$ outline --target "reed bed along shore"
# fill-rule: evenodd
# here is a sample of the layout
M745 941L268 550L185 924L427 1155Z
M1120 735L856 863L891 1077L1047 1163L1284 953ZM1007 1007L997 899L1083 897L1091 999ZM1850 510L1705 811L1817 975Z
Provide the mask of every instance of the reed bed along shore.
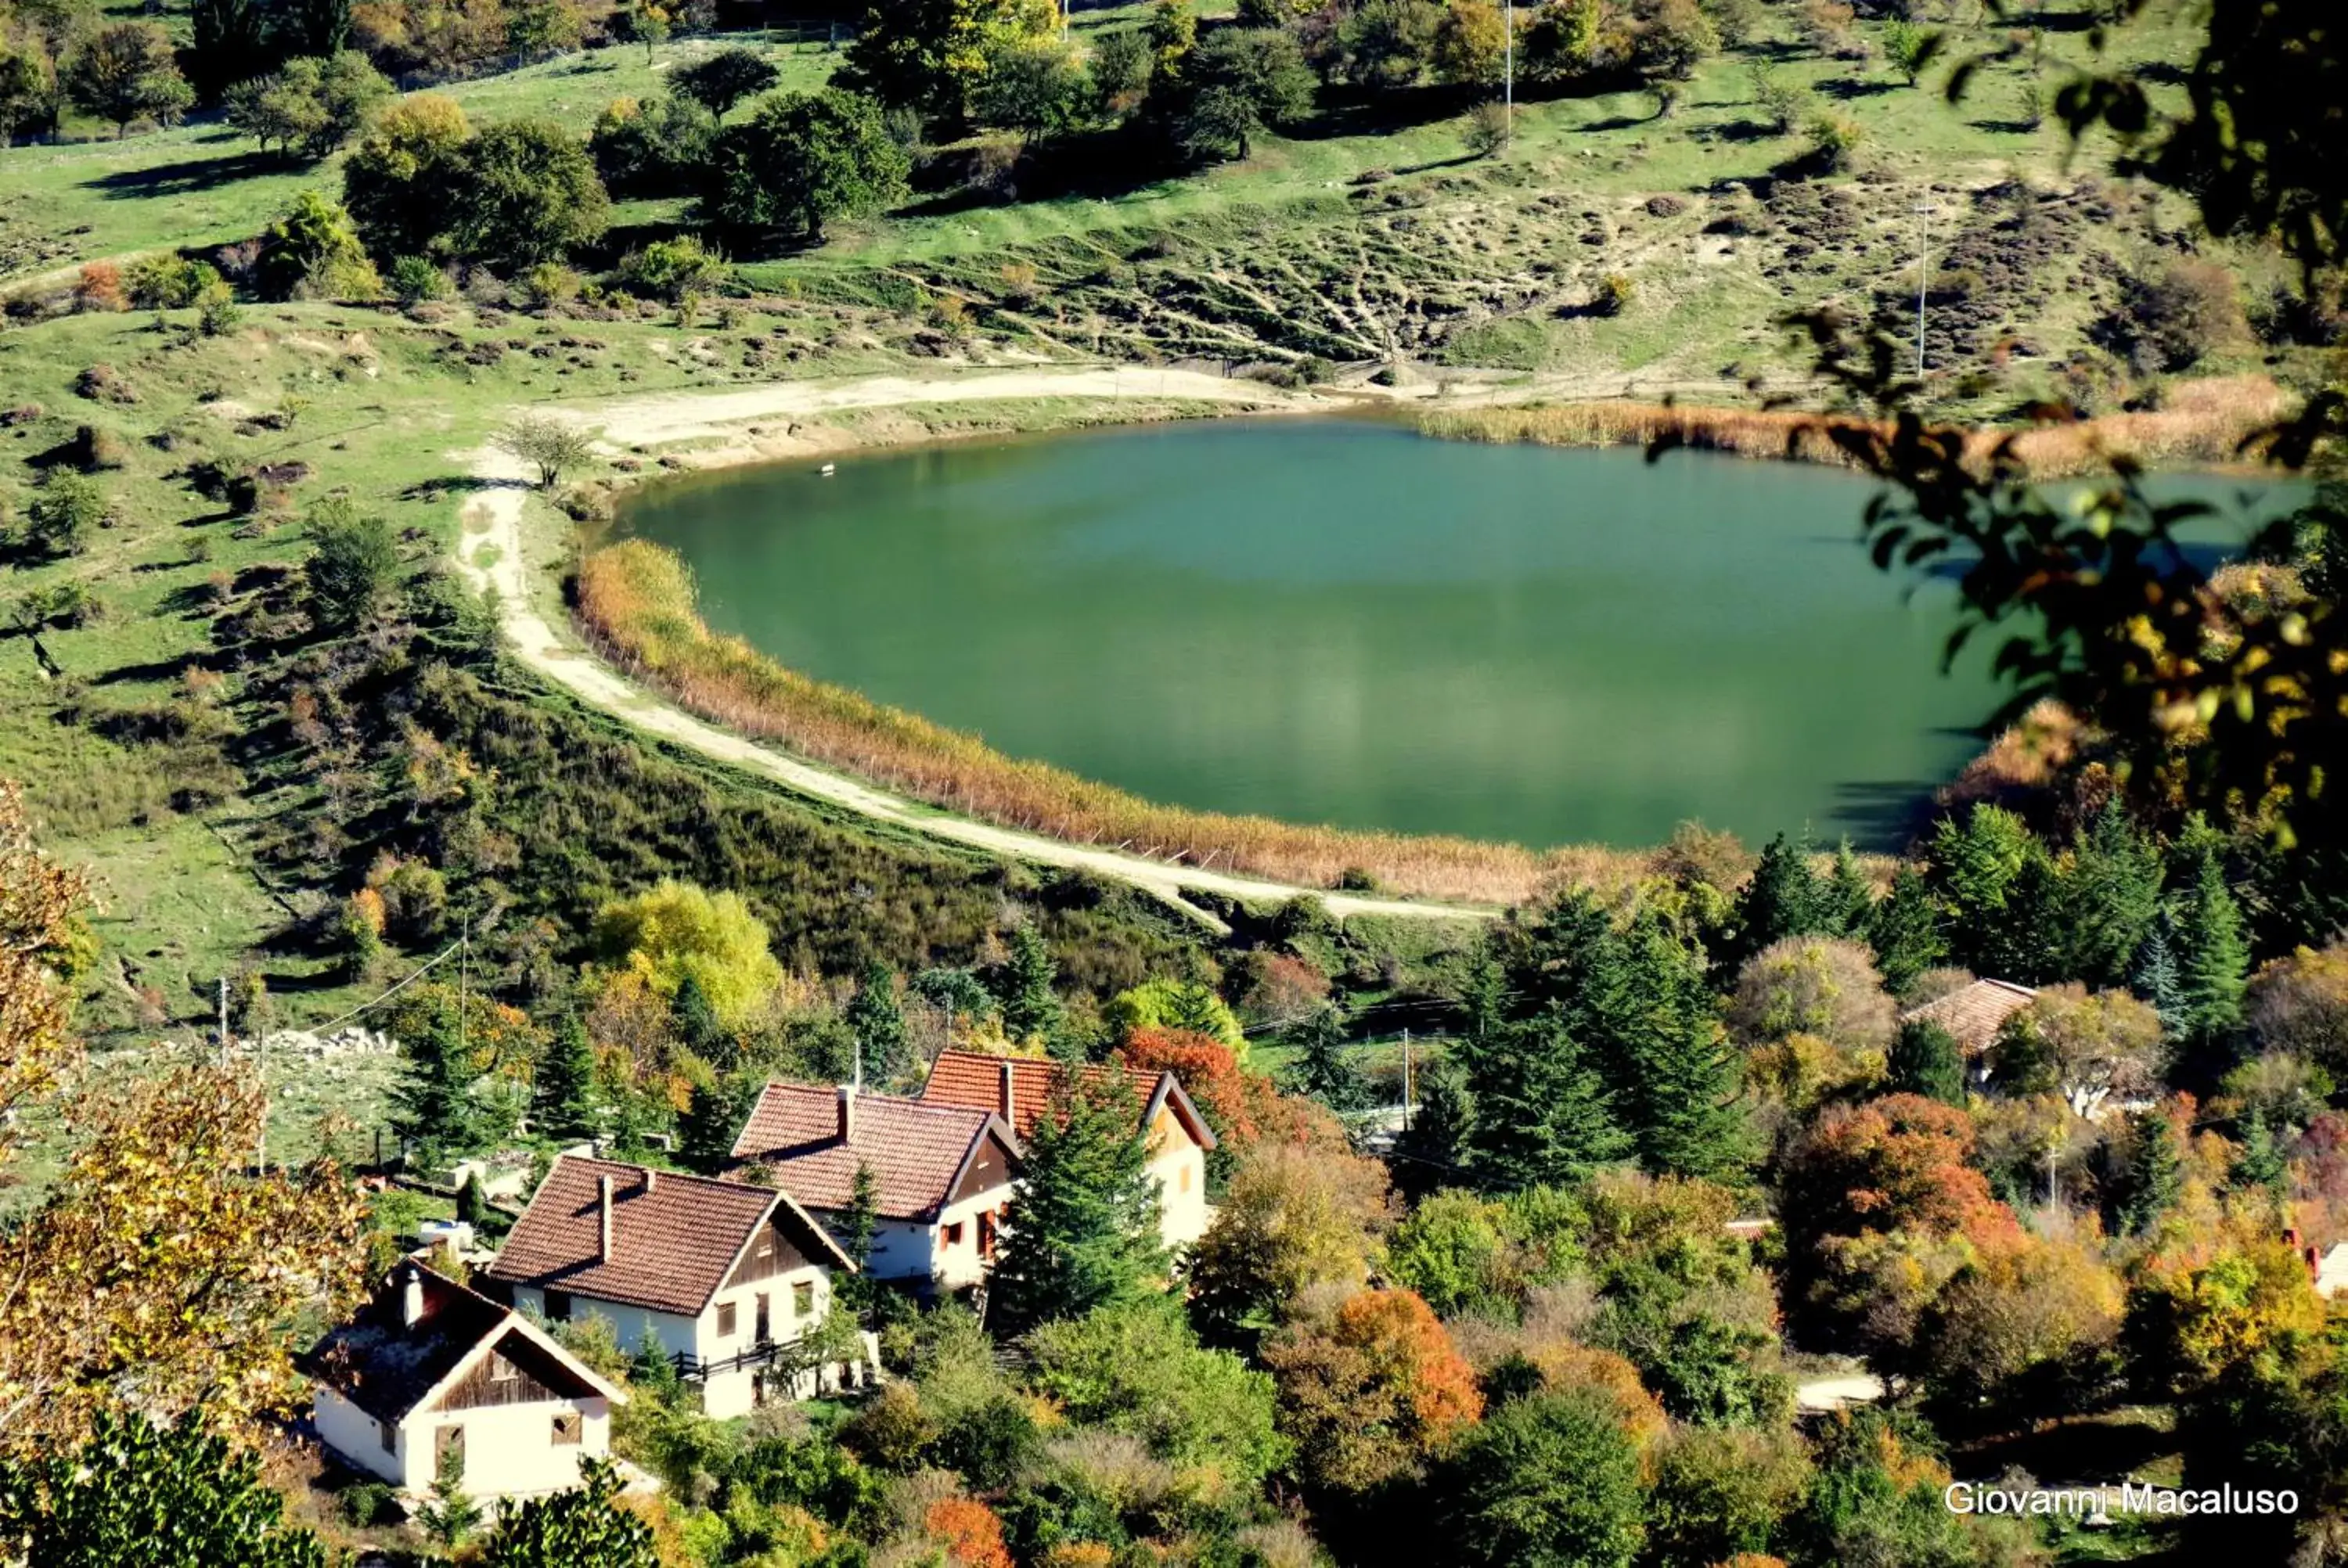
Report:
M1158 804L1049 764L1004 757L978 738L784 668L738 638L714 635L699 618L690 569L674 553L644 540L625 540L592 553L579 569L577 613L582 630L604 658L699 715L924 802L994 824L1159 859L1314 887L1368 885L1394 894L1473 904L1515 905L1570 885L1619 889L1652 869L1653 854L1590 845L1536 852L1516 845L1314 826Z
M1643 446L1669 439L1693 448L1750 456L1856 466L1830 436L1834 427L1890 430L1888 423L1817 413L1611 401L1564 405L1423 409L1417 425L1424 434L1450 439L1574 446ZM2019 431L1980 428L1969 436L1968 455L1983 461L1996 443L2013 435L2016 453L2035 477L2056 480L2104 469L2116 454L2147 464L2228 464L2240 462L2243 439L2285 415L2292 400L2267 376L2243 375L2180 383L2159 409L2036 425Z

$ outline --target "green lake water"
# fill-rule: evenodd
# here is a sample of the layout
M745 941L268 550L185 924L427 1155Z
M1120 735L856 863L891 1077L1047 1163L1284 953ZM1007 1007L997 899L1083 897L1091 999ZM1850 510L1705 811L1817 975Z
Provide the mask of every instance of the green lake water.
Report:
M705 618L793 667L1159 801L1288 819L1526 842L1652 844L1691 817L1758 839L1780 829L1882 846L1897 841L1916 805L1979 748L1976 728L1998 703L1984 652L1943 675L1938 651L1954 614L1947 585L1904 586L1874 570L1856 539L1869 482L1836 470L1683 452L1649 466L1639 453L1440 442L1377 423L1217 421L846 456L828 478L812 464L744 470L651 487L628 507L622 527L678 549L696 570ZM2240 485L2184 477L2163 481L2163 496L2196 495L2239 510ZM2201 537L2221 542L2242 529L2211 523Z

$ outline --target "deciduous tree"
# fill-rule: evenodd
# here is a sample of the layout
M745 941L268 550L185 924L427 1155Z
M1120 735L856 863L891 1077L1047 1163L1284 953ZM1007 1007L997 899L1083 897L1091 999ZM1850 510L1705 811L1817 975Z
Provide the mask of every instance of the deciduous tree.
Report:
M1323 1319L1300 1319L1265 1345L1262 1357L1279 1382L1281 1427L1297 1443L1299 1469L1312 1484L1339 1493L1364 1494L1422 1471L1453 1434L1482 1415L1483 1399L1468 1366L1426 1304L1408 1290L1381 1289L1357 1292Z
M168 33L157 24L128 21L105 27L89 36L70 59L61 79L65 91L77 108L117 125L118 138L126 134L129 124L143 118L171 124L193 103L194 95L179 68Z
M1356 1289L1365 1282L1385 1220L1387 1178L1381 1164L1350 1154L1273 1143L1257 1146L1237 1163L1210 1228L1197 1244L1187 1272L1193 1312L1210 1337L1228 1344L1278 1321L1309 1288L1333 1285Z
M1616 1401L1601 1389L1588 1386L1538 1394L1508 1406L1467 1437L1441 1473L1434 1496L1460 1562L1481 1564L1571 1563L1583 1568L1628 1568L1644 1541L1642 1460L1638 1446L1623 1426Z
M829 222L878 211L903 199L909 189L910 159L886 128L878 102L860 94L829 88L814 93L779 93L762 100L747 119L722 128L716 144L709 210L719 225L754 245L770 246L778 241L820 241Z

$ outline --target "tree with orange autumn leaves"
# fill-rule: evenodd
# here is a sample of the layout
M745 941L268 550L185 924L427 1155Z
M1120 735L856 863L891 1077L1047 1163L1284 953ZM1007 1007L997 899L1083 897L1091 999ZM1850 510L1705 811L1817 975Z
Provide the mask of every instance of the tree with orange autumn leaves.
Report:
M1370 1289L1351 1296L1324 1316L1302 1317L1264 1346L1262 1358L1279 1382L1281 1425L1297 1445L1299 1471L1317 1487L1360 1495L1417 1473L1456 1430L1480 1419L1485 1402L1472 1369L1424 1299L1405 1289Z
M335 1312L362 1284L359 1195L330 1163L257 1174L249 1170L266 1103L252 1076L193 1061L178 1062L125 1091L72 1096L68 1002L49 957L68 934L82 884L36 850L14 788L0 788L0 1108L36 1099L59 1100L75 1143L61 1173L42 1201L17 1224L0 1259L0 1452L18 1453L79 1440L96 1411L111 1403L160 1419L200 1409L211 1423L234 1430L290 1405L304 1390L288 1352L300 1319L316 1311Z

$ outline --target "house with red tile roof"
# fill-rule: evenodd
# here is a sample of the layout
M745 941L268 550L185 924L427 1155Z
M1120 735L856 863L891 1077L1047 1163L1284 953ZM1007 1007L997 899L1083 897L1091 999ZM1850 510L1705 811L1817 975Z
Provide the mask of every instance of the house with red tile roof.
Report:
M820 1224L784 1190L566 1154L558 1158L485 1274L516 1306L559 1323L592 1315L606 1319L623 1351L657 1342L688 1381L700 1385L705 1411L720 1418L741 1413L770 1399L807 1397L829 1388L862 1380L878 1363L877 1347L868 1333L861 1360L808 1366L795 1349L829 1317L834 1272L856 1267Z
M1979 1063L1993 1044L2008 1020L2033 1001L2038 993L2031 987L1997 979L1977 979L1900 1014L1900 1022L1933 1021L1951 1035L1968 1064Z
M1194 1243L1208 1226L1204 1157L1217 1138L1171 1071L1153 1072L1103 1063L1081 1069L1086 1083L1118 1085L1136 1106L1138 1132L1148 1148L1150 1170L1159 1187L1162 1238L1169 1249ZM1047 1060L1000 1057L947 1049L935 1061L922 1094L922 1102L994 1111L1023 1139L1043 1120L1067 1067Z
M459 1456L464 1491L479 1501L534 1495L575 1486L581 1460L609 1456L611 1409L627 1398L522 1316L412 1260L396 1268L367 1304L305 1352L299 1363L315 1384L312 1422L322 1442L349 1467L418 1495L432 1487L444 1454Z
M1018 1140L1004 1119L985 1108L966 1108L864 1092L853 1087L824 1088L772 1081L766 1086L732 1150L736 1163L756 1164L807 1208L835 1221L852 1203L858 1169L870 1169L877 1188L878 1225L865 1266L874 1278L911 1283L924 1291L958 1289L979 1283L991 1261L1023 1155Z

